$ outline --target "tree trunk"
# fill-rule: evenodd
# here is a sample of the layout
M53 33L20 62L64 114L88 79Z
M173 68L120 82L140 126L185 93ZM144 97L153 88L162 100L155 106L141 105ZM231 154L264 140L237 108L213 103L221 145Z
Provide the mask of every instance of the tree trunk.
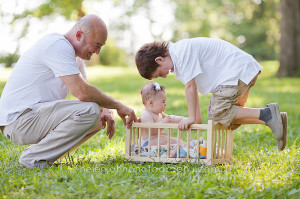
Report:
M280 6L281 12L281 19L280 28L281 32L280 47L280 67L277 74L279 77L283 77L287 76L291 77L296 76L300 76L300 0L281 0Z

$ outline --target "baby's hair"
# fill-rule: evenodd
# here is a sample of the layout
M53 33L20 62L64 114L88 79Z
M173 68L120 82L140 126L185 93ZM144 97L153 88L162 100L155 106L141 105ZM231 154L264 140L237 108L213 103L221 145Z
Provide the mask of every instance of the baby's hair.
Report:
M142 97L142 101L144 105L145 104L147 100L151 99L153 97L158 93L161 92L165 92L165 87L156 83L151 82L151 83L146 84L141 90L140 92Z

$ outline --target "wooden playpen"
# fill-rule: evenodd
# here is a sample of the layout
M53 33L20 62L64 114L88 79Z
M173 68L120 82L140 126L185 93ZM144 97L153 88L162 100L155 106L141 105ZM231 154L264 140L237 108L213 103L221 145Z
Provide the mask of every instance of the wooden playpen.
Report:
M233 146L233 132L225 126L220 124L216 124L210 119L207 124L192 124L187 131L180 131L178 128L178 124L170 123L133 123L132 127L126 130L125 151L125 158L131 161L153 162L176 163L183 162L187 162L203 164L209 165L224 164L230 162L232 154ZM176 132L177 146L179 145L179 141L186 135L186 142L188 143L191 141L192 137L197 138L197 145L196 150L198 155L200 150L199 145L200 136L206 137L207 146L207 150L206 159L194 158L189 157L189 151L188 149L186 157L182 158L179 157L179 147L177 147L177 157L170 157L170 138L173 134L173 132ZM159 152L156 157L152 157L148 151L147 157L141 156L141 129L148 129L148 140L150 140L151 134L151 129L158 129L158 152L160 150L160 137L161 129L165 129L168 137L167 142L167 157L161 157ZM137 154L132 154L132 145L138 146L138 150ZM148 144L149 149L150 148L151 140Z

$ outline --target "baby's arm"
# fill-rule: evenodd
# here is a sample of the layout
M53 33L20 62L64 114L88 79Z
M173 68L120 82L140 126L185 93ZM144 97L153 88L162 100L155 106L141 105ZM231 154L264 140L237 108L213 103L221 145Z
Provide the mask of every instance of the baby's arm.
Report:
M168 115L164 113L162 113L163 120L161 121L164 123L178 123L182 120L186 118L182 116L171 115Z

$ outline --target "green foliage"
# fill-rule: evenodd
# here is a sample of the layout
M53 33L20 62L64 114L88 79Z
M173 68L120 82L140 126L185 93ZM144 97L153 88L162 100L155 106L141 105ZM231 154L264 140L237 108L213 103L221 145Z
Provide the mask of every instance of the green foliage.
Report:
M57 14L64 16L67 19L73 19L77 20L79 16L80 17L85 15L84 11L82 7L83 0L62 0L64 1L58 0L50 0L43 3L36 8L31 10L26 10L20 14L18 14L14 15L14 19L13 19L12 23L16 20L26 18L29 16L38 17L36 18L41 18L45 16L51 16Z
M175 41L187 36L192 37L217 37L229 41L252 55L257 59L262 60L270 60L278 58L279 48L279 13L277 12L279 4L279 0L274 1L264 0L246 0L242 1L236 0L220 0L216 1L198 0L180 1L182 0L174 0L177 5L175 12L177 23L175 27L173 40Z
M18 60L20 56L18 54L14 53L9 53L8 55L0 57L0 63L4 65L5 67L10 68L8 67L13 67L13 66Z
M105 45L105 46L102 47L101 52L99 55L100 61L100 62L102 65L111 66L125 66L127 65L126 61L127 57L127 54L125 50L118 47L113 40L110 40L108 39Z
M172 40L177 41L186 37L217 37L228 41L239 47L259 60L269 60L278 59L280 34L279 29L279 0L271 1L273 0L215 0L211 1L207 0L168 0L169 4L175 7L175 20L173 26L174 27ZM25 22L25 25L20 24L19 26L24 26L21 34L18 39L19 39L27 34L32 16L42 19L44 17L54 17L58 15L64 16L67 20L71 19L76 20L80 17L85 15L85 9L82 5L90 0L50 0L41 4L36 8L30 10L26 10L20 14L15 14L11 23L12 24L19 20ZM114 40L123 40L123 35L125 30L133 33L132 19L143 13L149 21L150 32L156 40L161 40L163 33L156 35L153 30L157 19L153 15L152 5L154 0L135 0L130 3L120 0L114 0L114 5L119 8L123 16L116 21L110 21L110 28L114 33ZM116 48L108 46L109 50L104 50L105 56L100 54L102 63L106 65L123 65L125 55L123 51L118 52ZM131 54L135 53L132 48L128 47ZM131 43L134 44L135 39L133 36Z
M286 111L289 117L288 130L288 141L287 148L283 151L278 151L276 142L269 128L261 125L245 125L234 132L234 145L232 163L228 165L221 165L213 167L184 163L180 164L138 163L130 162L124 159L125 135L125 127L116 115L116 129L115 136L109 141L105 135L106 131L102 130L89 141L60 163L43 171L23 169L18 163L18 159L21 153L26 147L13 144L0 133L0 194L0 198L299 198L300 191L299 162L300 157L299 128L300 120L299 105L300 91L300 78L287 78L279 79L275 77L279 62L270 61L261 63L264 68L256 84L252 89L247 103L248 107L264 107L268 102L278 101L281 111ZM139 117L143 109L139 91L145 80L140 77L136 69L117 67L88 67L87 74L90 82L109 95L134 109ZM167 98L166 113L187 116L187 108L183 85L171 75L166 79L161 78L154 80L166 86ZM200 104L204 123L208 122L207 109L210 95L200 96ZM5 83L0 80L0 94ZM71 95L68 99L74 99Z

